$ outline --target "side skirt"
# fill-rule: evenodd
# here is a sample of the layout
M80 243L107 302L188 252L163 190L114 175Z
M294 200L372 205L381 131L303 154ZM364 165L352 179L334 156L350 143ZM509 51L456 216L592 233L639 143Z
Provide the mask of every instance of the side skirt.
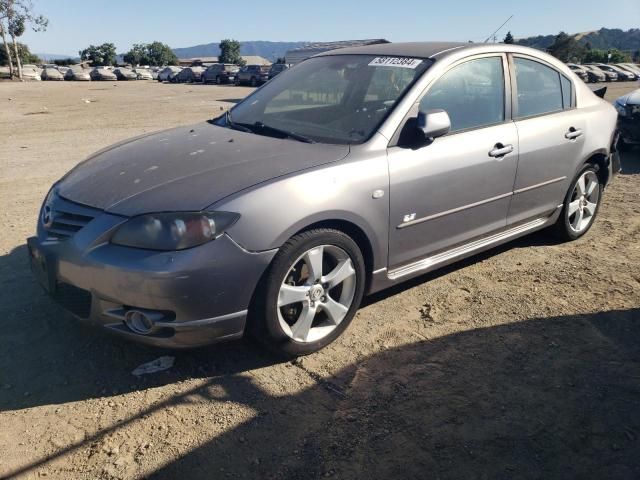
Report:
M385 289L413 277L429 272L518 238L551 225L556 221L562 209L562 205L559 205L550 216L538 218L493 234L416 261L390 270L380 269L373 273L369 294Z

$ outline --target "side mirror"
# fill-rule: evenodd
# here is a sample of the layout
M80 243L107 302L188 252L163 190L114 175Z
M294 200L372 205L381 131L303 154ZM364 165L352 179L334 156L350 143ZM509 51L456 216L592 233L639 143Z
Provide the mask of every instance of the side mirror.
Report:
M446 111L439 109L432 109L434 110L421 111L418 113L417 122L417 128L423 133L424 137L432 139L446 135L451 130L451 123L450 118Z

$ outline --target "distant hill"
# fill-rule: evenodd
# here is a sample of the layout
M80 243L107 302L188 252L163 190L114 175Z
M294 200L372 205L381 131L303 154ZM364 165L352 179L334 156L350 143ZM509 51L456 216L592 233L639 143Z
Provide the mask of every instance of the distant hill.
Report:
M76 55L53 54L47 53L35 53L35 55L39 57L41 60L46 61L61 60L71 58L79 60L79 57Z
M603 28L596 31L578 33L573 35L576 40L583 45L590 44L592 49L608 49L615 48L624 51L630 51L634 52L640 49L640 29L632 29L625 31L618 29L611 29ZM522 45L540 49L548 49L554 42L556 35L541 35L516 40L516 43Z
M240 53L243 55L254 55L263 57L270 60L274 60L279 57L283 57L287 51L296 48L301 47L311 42L281 42L259 41L241 41L241 49ZM209 57L218 56L220 52L218 43L205 44L182 48L173 48L174 53L180 58L186 58Z

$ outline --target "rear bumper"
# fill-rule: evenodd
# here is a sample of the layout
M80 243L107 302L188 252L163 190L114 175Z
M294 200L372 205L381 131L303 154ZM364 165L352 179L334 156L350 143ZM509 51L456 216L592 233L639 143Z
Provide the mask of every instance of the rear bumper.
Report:
M196 347L241 337L244 331L247 313L254 290L276 251L254 253L245 251L226 235L204 245L179 252L156 252L117 246L107 243L93 245L99 231L104 232L106 214L97 218L74 236L61 241L52 241L41 234L27 240L32 271L48 293L64 308L82 321L105 328L110 332L131 340L151 345L172 348ZM153 327L143 333L131 328L125 320L130 311L141 311L153 318Z

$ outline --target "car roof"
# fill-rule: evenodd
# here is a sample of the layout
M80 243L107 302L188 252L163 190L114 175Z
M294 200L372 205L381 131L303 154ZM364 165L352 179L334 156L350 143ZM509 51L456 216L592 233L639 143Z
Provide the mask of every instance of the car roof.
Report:
M476 47L480 44L457 42L406 42L404 43L394 43L378 44L356 47L351 47L334 50L321 53L316 56L335 55L366 54L388 56L415 57L422 58L430 58L446 51L468 47Z

